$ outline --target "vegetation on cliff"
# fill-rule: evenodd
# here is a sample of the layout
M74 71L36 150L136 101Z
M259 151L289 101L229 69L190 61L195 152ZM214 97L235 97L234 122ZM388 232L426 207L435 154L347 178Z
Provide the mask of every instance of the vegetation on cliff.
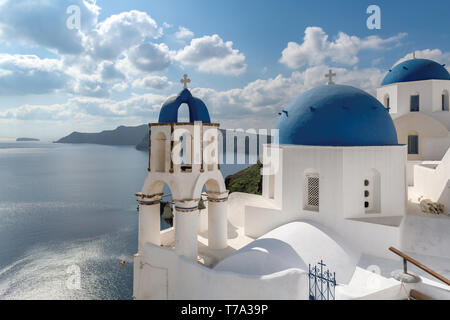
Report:
M226 186L230 193L235 192L241 192L262 195L262 176L261 174L262 164L259 160L257 163L251 166L232 175L227 176L225 180Z

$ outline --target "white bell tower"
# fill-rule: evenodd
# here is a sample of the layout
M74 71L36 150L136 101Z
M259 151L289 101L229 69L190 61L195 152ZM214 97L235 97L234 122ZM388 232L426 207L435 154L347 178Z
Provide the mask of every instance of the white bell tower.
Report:
M213 249L223 249L227 247L227 205L228 195L218 162L219 152L218 148L219 124L211 123L206 105L198 98L193 97L186 84L191 81L186 76L180 81L184 84L184 88L178 96L168 99L162 106L159 117L159 122L149 124L149 154L148 173L141 192L137 193L139 205L139 239L138 252L135 257L135 263L147 245L154 245L174 248L176 254L198 261L198 222L199 211L198 206L204 188L208 199L208 248ZM160 204L163 194L163 188L165 184L170 188L174 211L174 225L170 230L160 231ZM178 109L183 102L189 106L189 122L178 122ZM173 238L166 235L171 233Z

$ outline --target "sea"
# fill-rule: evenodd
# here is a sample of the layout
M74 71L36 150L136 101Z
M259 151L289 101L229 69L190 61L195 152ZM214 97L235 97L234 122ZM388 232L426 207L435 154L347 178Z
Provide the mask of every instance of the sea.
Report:
M138 230L138 214L135 193L140 191L147 173L148 154L130 146L111 146L80 144L58 144L43 142L22 142L0 141L0 300L17 299L72 299L76 300L91 299L123 300L132 299L133 275L133 255L137 252ZM225 177L245 168L249 164L223 164L220 169ZM169 226L162 219L162 228Z

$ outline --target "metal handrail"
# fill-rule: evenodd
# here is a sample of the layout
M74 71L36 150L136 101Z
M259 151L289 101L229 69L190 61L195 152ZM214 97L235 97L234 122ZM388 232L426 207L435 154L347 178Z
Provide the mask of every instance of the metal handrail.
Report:
M390 247L389 250L403 258L403 269L404 273L407 273L407 262L409 262L426 272L436 278L450 286L450 280L434 271L419 262L401 251L393 247Z

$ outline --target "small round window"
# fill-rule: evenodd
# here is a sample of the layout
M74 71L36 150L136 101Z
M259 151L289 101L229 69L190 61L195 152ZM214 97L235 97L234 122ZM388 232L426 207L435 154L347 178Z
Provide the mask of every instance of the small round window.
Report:
M364 186L369 186L369 180L365 179L367 180L364 180Z
M369 206L369 202L366 201L364 204L365 208L368 208Z
M364 192L364 196L367 197L369 197L369 191L365 190Z

